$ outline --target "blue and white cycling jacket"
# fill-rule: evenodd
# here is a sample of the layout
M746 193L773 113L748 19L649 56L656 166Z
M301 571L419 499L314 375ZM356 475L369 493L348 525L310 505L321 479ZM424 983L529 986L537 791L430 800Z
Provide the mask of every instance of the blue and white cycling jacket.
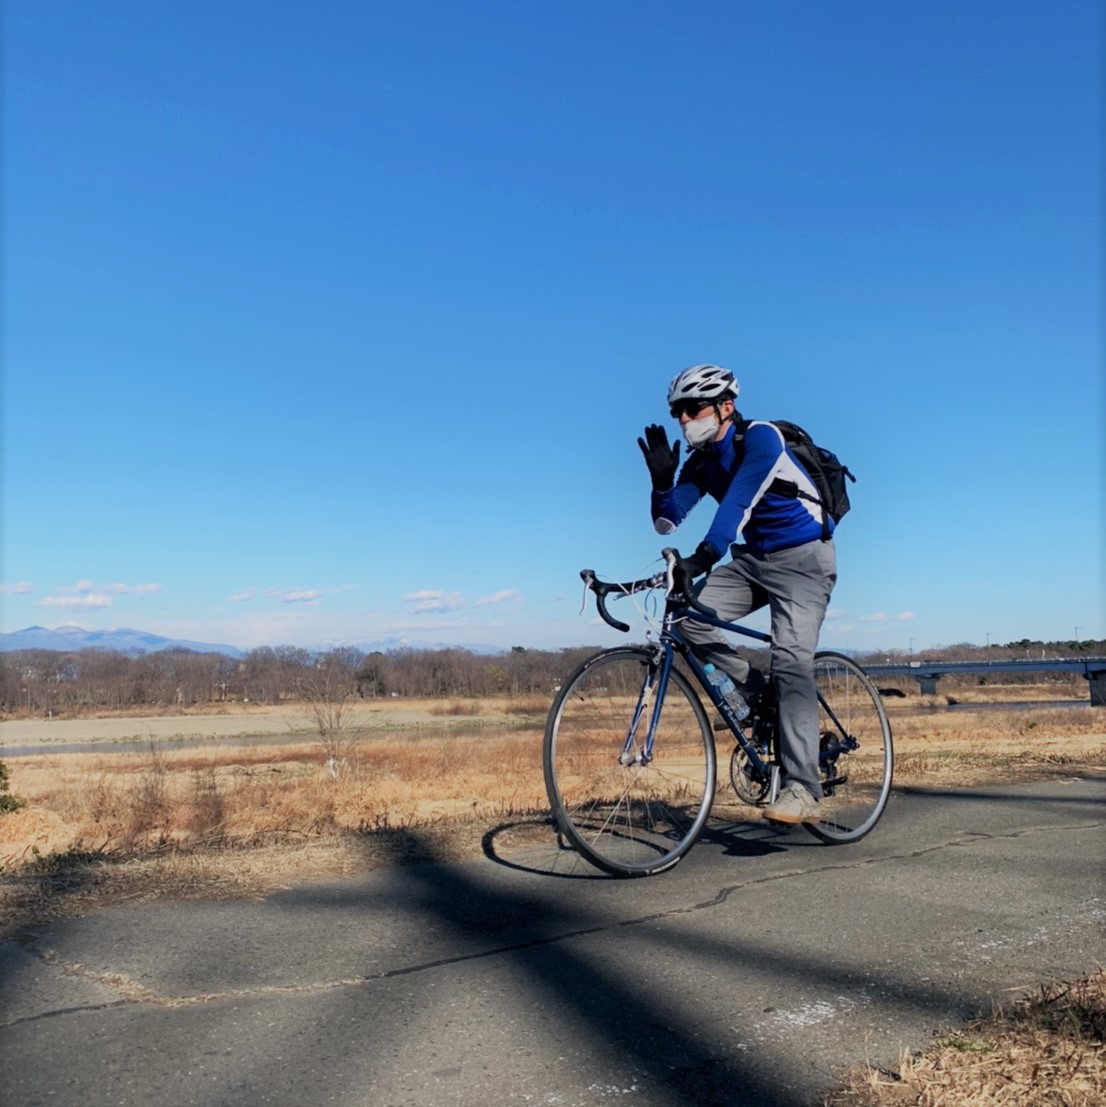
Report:
M816 498L818 494L812 479L787 447L781 431L770 422L754 421L745 425L743 444L735 451L735 427L731 425L722 439L694 451L682 468L672 490L652 493L652 515L657 533L670 535L704 497L710 495L719 505L704 540L721 558L740 534L753 553L767 553L796 546L822 537L822 506L801 497L781 496L767 490L778 479L795 483L799 489Z

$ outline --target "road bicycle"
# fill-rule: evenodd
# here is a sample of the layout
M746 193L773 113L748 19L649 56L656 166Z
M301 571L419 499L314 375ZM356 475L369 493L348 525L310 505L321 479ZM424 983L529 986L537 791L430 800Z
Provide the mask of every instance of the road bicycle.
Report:
M675 585L678 551L665 549L666 569L651 577L625 583L601 582L591 569L580 572L605 622L624 633L631 629L607 611L607 598L664 590L664 616L646 643L603 650L580 664L555 695L544 733L543 761L546 790L562 841L600 869L615 876L647 876L667 871L687 853L705 827L716 795L717 759L713 728L694 683L718 713L734 740L728 780L741 802L764 807L778 797L781 773L777 744L777 712L771 680L762 695L750 697L751 715L740 723L680 634L682 621L690 618L769 644L771 635L718 618L717 614ZM824 843L855 842L873 830L888 802L893 768L892 733L879 693L860 665L844 654L820 650L813 658L819 708L821 782L824 795L820 821L803 825Z

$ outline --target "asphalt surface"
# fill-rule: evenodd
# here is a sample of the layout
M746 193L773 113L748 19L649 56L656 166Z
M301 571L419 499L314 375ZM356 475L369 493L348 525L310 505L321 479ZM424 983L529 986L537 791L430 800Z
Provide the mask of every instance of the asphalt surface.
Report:
M464 864L438 864L413 831L404 850L424 848L425 861L279 892L262 901L162 903L104 909L0 945L0 1103L82 1105L291 1104L596 1107L600 1105L809 1107L836 1084L842 1067L866 1060L881 1064L1040 982L1080 976L1106 963L1106 777L1083 776L1033 785L896 793L874 834L853 846L825 847L801 830L775 831L762 824L716 825L676 870L656 878L620 882L582 870L569 876L551 846L508 849L510 828L488 835L486 857Z

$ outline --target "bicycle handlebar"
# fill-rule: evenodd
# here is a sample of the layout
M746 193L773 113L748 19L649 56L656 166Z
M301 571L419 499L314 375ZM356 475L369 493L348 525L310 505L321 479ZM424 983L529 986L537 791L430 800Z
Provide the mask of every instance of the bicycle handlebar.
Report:
M591 569L581 570L580 575L588 589L596 594L599 614L607 624L622 632L629 632L630 626L611 616L606 607L606 597L611 594L628 595L664 585L666 597L674 599L711 618L718 619L717 612L704 605L687 589L677 588L675 579L676 569L681 560L679 553L675 548L666 548L661 551L666 564L665 570L651 577L628 582L619 583L600 581Z
M617 630L629 633L630 626L612 617L606 608L606 597L612 593L629 594L659 586L664 580L664 574L658 574L651 578L622 583L600 581L596 576L594 570L584 569L580 574L587 588L596 594L597 600L597 608L604 621Z

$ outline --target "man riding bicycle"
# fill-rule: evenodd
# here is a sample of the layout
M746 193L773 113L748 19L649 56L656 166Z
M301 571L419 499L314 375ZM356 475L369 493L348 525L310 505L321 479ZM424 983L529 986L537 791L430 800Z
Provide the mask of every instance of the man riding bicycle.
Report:
M709 574L695 589L701 602L727 621L735 621L768 604L771 617L771 676L778 705L780 752L784 783L777 800L764 810L765 819L786 825L819 821L822 792L818 768L819 743L818 706L813 663L818 636L837 574L832 518L825 519L814 482L787 446L782 433L770 422L745 420L735 406L740 386L731 371L711 363L683 369L671 382L668 392L669 413L678 420L691 453L681 470L679 442L670 443L662 425L650 425L638 440L652 479L651 511L657 533L670 535L700 500L709 495L718 505L711 526L693 554L679 562L679 576L684 588L702 574ZM766 679L740 656L721 631L689 618L680 629L697 657L728 673L744 696L755 704ZM729 549L733 560L714 568Z

